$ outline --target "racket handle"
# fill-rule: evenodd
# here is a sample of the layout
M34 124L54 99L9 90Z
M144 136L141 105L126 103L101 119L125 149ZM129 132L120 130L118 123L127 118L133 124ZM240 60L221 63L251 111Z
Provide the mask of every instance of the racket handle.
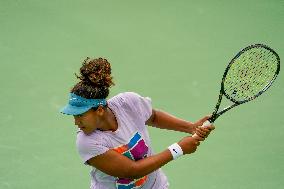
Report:
M212 123L208 120L206 120L201 127L204 127L212 125L210 124Z
M203 128L211 125L211 123L208 119L207 121L205 121L201 127ZM195 133L196 134L192 135L193 138L198 139L199 139L199 136Z

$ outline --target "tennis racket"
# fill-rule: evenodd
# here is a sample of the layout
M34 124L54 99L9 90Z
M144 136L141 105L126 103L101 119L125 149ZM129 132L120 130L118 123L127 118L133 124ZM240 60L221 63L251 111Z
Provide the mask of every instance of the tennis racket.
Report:
M264 93L272 84L275 80L280 70L280 59L278 55L274 50L267 46L262 44L255 44L247 47L241 50L230 62L225 70L223 75L219 97L216 105L211 117L207 121L203 123L202 127L206 127L212 123L221 115L233 108L240 105L255 99L257 97ZM222 99L223 95L224 96L233 103L231 105L219 111ZM192 137L198 137L196 133Z

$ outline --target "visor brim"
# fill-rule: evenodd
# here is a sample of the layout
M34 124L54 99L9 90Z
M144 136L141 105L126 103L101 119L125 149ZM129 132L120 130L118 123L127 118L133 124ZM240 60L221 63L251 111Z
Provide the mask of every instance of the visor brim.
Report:
M81 107L73 106L69 104L67 105L60 110L61 113L68 115L78 115L82 114L86 112L92 108L92 106L87 106Z

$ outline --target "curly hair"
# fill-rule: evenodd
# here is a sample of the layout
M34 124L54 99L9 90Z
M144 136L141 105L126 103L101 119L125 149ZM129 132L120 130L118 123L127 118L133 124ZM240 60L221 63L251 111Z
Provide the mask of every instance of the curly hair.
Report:
M109 62L105 59L102 58L92 59L88 57L83 61L82 66L80 69L80 73L79 77L75 72L76 77L81 80L81 81L76 84L71 90L71 92L82 97L89 99L99 99L106 98L109 94L109 89L110 87L115 85L113 81L111 80L113 79L111 75L111 66Z

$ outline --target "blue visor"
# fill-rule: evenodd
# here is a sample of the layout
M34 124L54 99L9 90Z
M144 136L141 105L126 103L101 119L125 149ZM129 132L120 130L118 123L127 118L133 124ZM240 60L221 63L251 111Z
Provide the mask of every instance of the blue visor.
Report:
M106 105L106 99L90 99L84 98L73 93L70 93L69 100L68 104L60 110L61 113L69 115L78 115L82 114L86 112L90 109L94 107L95 108L101 105L104 106Z

